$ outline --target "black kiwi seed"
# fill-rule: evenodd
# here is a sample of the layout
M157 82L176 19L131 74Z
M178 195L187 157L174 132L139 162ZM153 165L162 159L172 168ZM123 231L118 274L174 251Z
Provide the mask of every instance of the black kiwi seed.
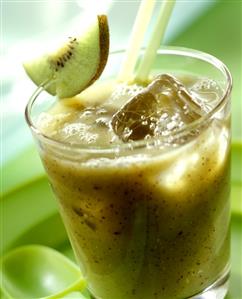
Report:
M64 68L65 64L69 59L70 61L71 56L73 55L72 51L75 47L71 45L68 45L69 48L70 49L55 61L53 61L54 65L54 68L57 73L59 69L60 68ZM76 42L77 44L76 40L77 40L76 38L68 37L70 40L69 42L71 43Z

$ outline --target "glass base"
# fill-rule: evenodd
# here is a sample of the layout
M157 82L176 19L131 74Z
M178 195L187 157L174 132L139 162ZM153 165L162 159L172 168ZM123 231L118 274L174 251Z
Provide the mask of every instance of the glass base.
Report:
M210 286L200 293L196 294L191 297L184 298L187 299L224 299L227 293L228 293L229 285L230 267L226 267L221 276ZM91 295L90 299L99 299ZM112 299L114 298L109 298Z
M228 291L229 287L229 282L230 270L228 266L218 280L213 283L212 285L207 288L202 292L186 299L224 299Z

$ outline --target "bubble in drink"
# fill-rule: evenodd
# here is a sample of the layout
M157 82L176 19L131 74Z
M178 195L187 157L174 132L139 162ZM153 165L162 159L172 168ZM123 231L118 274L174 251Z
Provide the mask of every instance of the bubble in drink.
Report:
M203 115L204 111L198 103L187 90L184 85L171 75L163 74L158 76L140 93L131 98L126 104L121 107L113 117L111 122L114 132L125 142L132 140L139 140L144 139L148 136L166 136L171 132L179 129Z
M39 121L41 123L41 127L43 131L47 131L51 130L51 134L47 133L55 140L61 140L73 144L97 144L108 143L113 136L109 129L110 117L109 112L104 108L100 107L85 108L82 110L68 112L64 113L64 111L55 115L52 113L46 113L42 115ZM65 109L64 106L59 109ZM50 127L50 122L53 124Z
M191 86L189 90L191 95L202 108L206 113L208 112L215 107L216 104L223 95L222 94L222 90L217 82L211 79L205 78L200 78L202 79L196 81L194 85Z

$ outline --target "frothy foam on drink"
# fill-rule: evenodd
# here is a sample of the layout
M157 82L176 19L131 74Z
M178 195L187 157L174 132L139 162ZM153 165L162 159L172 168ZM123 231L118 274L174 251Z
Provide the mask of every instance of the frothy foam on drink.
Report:
M116 110L117 109L126 103L127 101L135 96L140 93L143 92L144 88L145 87L135 84L129 85L125 83L121 83L116 85L114 90L111 94L109 98L107 100L105 104L110 105L115 105Z
M96 146L102 146L119 145L125 142L131 142L137 140L149 140L155 137L169 136L181 129L208 112L215 107L222 95L222 91L217 82L206 78L197 78L186 86L180 81L174 77L169 75L160 75L154 79L148 87L141 86L137 84L130 85L126 84L116 84L104 101L91 106L77 109L66 109L65 105L59 107L58 113L54 109L54 113L48 112L41 114L37 123L41 130L47 135L54 139L74 144L88 144ZM99 97L99 91L97 90L97 97Z

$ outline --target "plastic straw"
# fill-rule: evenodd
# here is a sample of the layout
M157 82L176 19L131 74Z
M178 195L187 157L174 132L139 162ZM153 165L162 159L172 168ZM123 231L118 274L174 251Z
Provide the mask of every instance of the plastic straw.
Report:
M135 22L131 35L128 50L127 48L126 56L123 63L118 79L120 81L126 81L126 82L130 81L133 77L134 69L142 42L144 38L145 33L147 29L149 21L151 17L153 9L155 2L155 0L143 0L140 5Z
M145 53L143 59L137 72L136 79L137 81L141 81L142 82L146 81L149 75L149 73L152 67L152 65L155 59L157 51L160 46L164 37L165 31L169 21L175 2L175 0L164 0L161 6L161 9L153 32L149 43Z

